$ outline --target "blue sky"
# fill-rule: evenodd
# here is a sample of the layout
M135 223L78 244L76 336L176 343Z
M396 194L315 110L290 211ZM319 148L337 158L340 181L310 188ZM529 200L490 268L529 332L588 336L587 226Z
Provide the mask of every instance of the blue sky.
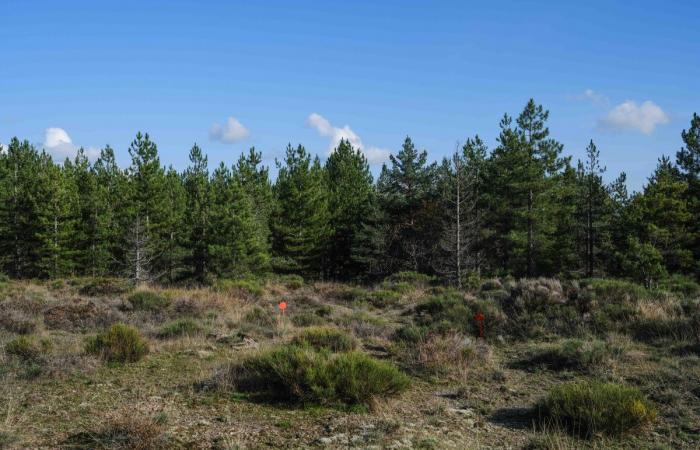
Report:
M287 143L301 143L324 158L335 139L345 135L361 145L376 166L388 151L396 152L407 134L435 160L451 152L456 143L478 132L493 148L502 113L517 115L530 96L550 110L551 134L565 144L565 153L580 157L589 139L596 140L611 179L622 169L628 172L631 187L640 188L662 154L674 155L680 145L680 131L688 126L693 111L700 111L700 26L700 1L575 2L329 1L198 2L194 1L131 2L26 1L2 0L0 12L0 143L15 135L46 146L59 157L78 146L96 149L108 143L115 148L120 164L128 164L127 146L138 130L148 131L158 144L163 162L184 169L189 148L195 140L210 155L210 164L231 163L251 145L263 151L268 164L281 155Z

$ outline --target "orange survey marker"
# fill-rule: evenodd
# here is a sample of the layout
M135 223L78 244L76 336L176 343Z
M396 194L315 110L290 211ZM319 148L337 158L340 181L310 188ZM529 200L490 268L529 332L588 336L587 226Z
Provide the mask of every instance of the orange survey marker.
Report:
M482 312L478 312L474 318L476 321L478 325L479 329L479 337L483 338L484 336L484 325L485 317Z
M287 302L285 302L283 301L278 304L279 309L281 310L282 314L284 314L285 310L287 307Z

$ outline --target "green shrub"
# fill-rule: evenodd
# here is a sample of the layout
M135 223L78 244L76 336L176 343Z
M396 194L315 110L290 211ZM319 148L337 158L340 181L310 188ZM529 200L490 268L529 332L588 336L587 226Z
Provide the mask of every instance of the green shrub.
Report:
M369 296L369 300L372 305L379 308L396 305L400 302L401 296L399 292L391 290L386 290L382 289L371 292Z
M344 403L353 404L368 404L375 396L387 396L403 392L409 385L409 378L393 365L385 362L375 360L362 352L352 352L339 354L331 359L330 372L334 387L336 397Z
M398 272L388 277L387 280L393 282L403 282L413 284L421 284L426 285L434 282L434 278L428 275L416 272L410 271L401 271L403 272Z
M413 325L407 325L403 326L396 330L393 336L393 340L400 342L402 342L414 344L419 342L425 338L429 330L425 327L421 327Z
M304 286L305 282L302 276L298 275L291 274L279 276L279 281L286 286L289 290L295 290L299 289Z
M700 285L691 278L680 275L674 275L660 283L660 287L680 295L687 298L700 298Z
M9 282L10 279L9 278L5 273L0 272L0 283L5 283Z
M534 354L518 362L516 365L525 368L530 368L542 366L554 371L563 370L578 370L582 371L595 369L605 365L613 356L617 356L621 351L612 347L604 342L598 341L584 341L576 339L571 339L552 345L548 345L543 348L538 349Z
M654 420L656 416L656 409L637 389L612 383L590 382L579 381L559 386L551 390L547 397L538 404L537 409L541 420L551 425L560 426L575 434L587 437L600 433L613 435L620 434Z
M343 402L348 404L367 403L374 397L396 394L406 389L408 385L408 378L391 364L375 360L363 354L356 352L333 354L326 351L317 351L308 346L284 345L257 353L229 367L227 383L236 391L252 393L271 400L323 404Z
M632 325L634 337L639 340L650 342L661 340L669 340L678 341L695 340L696 336L694 326L693 318L670 318L668 319L647 319L639 320Z
M495 278L485 280L481 283L480 290L483 292L501 290L503 290L503 285L500 280L496 278Z
M318 350L325 349L334 352L345 352L353 350L357 347L357 340L352 336L337 328L329 327L312 327L304 330L292 339L292 343L298 345L308 345Z
M79 294L93 297L102 296L114 296L129 292L130 287L126 280L111 278L92 278L87 280L83 286L79 290Z
M244 322L255 325L261 327L271 327L275 326L276 322L276 317L274 312L265 309L259 306L255 306L243 316L243 320Z
M262 296L264 292L264 289L259 281L250 279L220 279L216 281L215 289L225 292L239 292L256 297Z
M87 353L97 355L109 362L125 363L139 361L148 351L148 344L141 336L137 329L124 324L115 324L108 329L87 340L85 349Z
M37 342L33 337L21 336L8 342L5 349L8 354L15 356L25 361L33 361L37 360L49 349L50 345L49 341Z
M300 327L306 327L323 325L327 321L324 318L314 313L306 311L303 311L292 316L291 320L294 325Z
M201 325L191 318L182 318L166 324L158 331L157 336L160 338L172 338L182 336L193 336L202 332L202 328Z
M384 281L381 285L381 289L391 291L401 294L405 294L414 290L414 285L405 281L401 282L389 281Z
M595 299L600 303L628 303L635 304L641 300L646 299L650 297L649 292L641 285L628 281L616 279L590 279L581 283L593 291Z
M127 298L129 302L135 310L144 311L157 311L165 309L170 305L170 299L163 295L154 291L145 290L135 292Z

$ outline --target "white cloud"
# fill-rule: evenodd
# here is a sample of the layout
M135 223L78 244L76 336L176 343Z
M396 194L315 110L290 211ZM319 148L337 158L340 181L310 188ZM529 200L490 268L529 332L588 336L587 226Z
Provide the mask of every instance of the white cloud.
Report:
M341 139L345 139L355 148L361 150L370 163L381 163L389 159L390 151L388 150L373 146L365 146L359 136L347 125L341 128L335 127L324 117L316 113L311 113L307 119L307 123L313 128L322 136L330 138L328 153L329 155L336 148Z
M72 140L68 134L64 129L56 127L50 127L45 130L44 137L43 148L56 156L63 157L69 157L71 158L75 156L79 147L73 144ZM88 147L83 149L88 159L93 160L99 157L100 152L99 149L92 147Z
M609 105L609 99L604 95L589 88L584 91L584 92L577 97L580 99L589 101L595 105L601 106L605 106Z
M249 136L249 130L244 126L234 117L229 117L223 125L218 123L212 125L209 135L211 140L219 141L223 143L230 144L243 139Z
M635 101L627 100L613 108L604 118L600 119L599 124L600 128L616 131L624 131L628 130L637 131L648 135L652 133L657 126L668 123L669 119L668 115L657 105L651 101L646 101L638 105Z

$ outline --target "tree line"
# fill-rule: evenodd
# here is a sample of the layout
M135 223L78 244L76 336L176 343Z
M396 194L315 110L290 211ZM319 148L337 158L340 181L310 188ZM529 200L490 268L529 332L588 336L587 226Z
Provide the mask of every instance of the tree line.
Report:
M496 147L490 150L477 134L440 162L431 162L409 137L381 171L376 183L362 152L343 139L323 164L300 145L287 147L284 158L276 163L279 175L273 182L259 152L253 148L230 167L223 163L211 169L201 148L195 144L190 150L188 167L182 173L162 164L150 135L138 133L129 147L131 166L121 169L109 145L92 164L80 148L75 158L56 164L50 155L15 137L0 153L0 271L17 278L54 278L72 276L125 276L137 281L205 283L216 277L236 277L269 272L292 273L316 279L369 280L404 269L437 275L451 283L460 284L474 276L493 275L582 277L613 276L634 279L649 286L671 274L700 278L700 117L694 113L688 130L683 130L675 161L664 155L640 192L627 192L625 172L607 185L603 180L604 168L595 142L589 142L584 160L573 163L547 129L548 112L531 99L517 117L503 115Z

